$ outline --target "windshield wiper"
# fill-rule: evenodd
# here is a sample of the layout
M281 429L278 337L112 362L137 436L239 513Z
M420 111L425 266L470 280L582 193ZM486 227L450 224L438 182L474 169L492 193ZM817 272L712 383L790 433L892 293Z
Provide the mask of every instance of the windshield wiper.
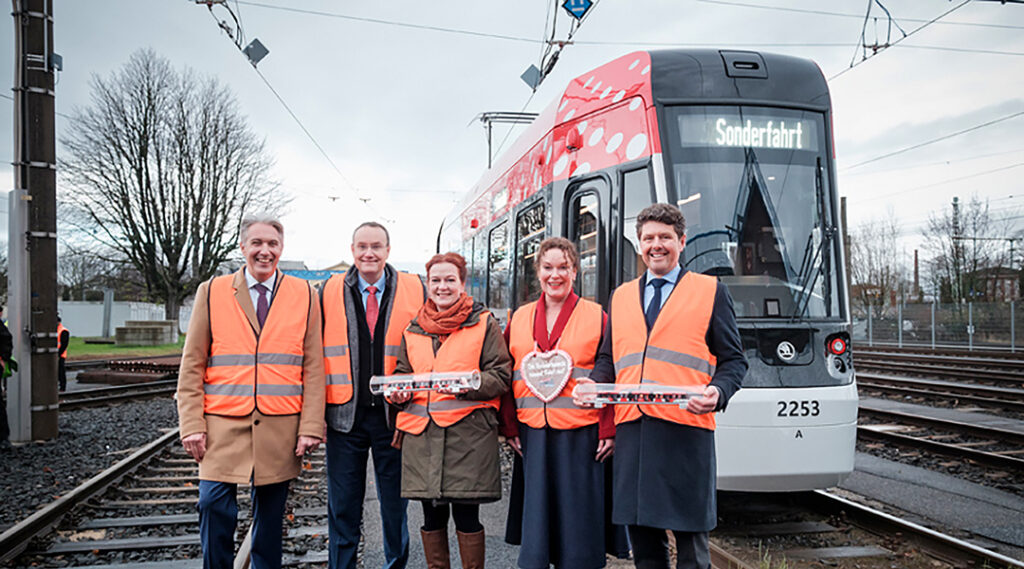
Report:
M818 280L826 271L830 264L828 255L822 254L831 244L836 232L835 226L828 223L829 218L824 198L824 191L821 160L819 156L816 161L815 178L815 189L816 199L819 209L819 217L818 222L809 234L800 271L798 277L799 287L796 292L800 295L794 305L794 311L790 318L794 320L806 313L812 296L812 291ZM820 229L821 237L817 247L813 247L814 235L814 229ZM825 297L830 296L829 281L826 277L825 282Z

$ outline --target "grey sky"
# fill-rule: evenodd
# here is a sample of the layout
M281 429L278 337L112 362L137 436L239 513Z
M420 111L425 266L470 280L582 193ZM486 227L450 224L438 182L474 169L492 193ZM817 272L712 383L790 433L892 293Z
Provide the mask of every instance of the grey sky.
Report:
M848 67L861 34L864 0L748 0L737 2L677 0L600 0L534 98L518 75L539 57L540 43L426 30L266 8L274 6L541 40L550 10L550 0L519 0L514 2L393 0L386 2L252 0L230 3L240 15L247 40L257 36L271 51L258 67L310 130L345 175L343 180L319 153L216 24L206 7L187 0L55 0L55 41L66 68L59 76L57 107L62 114L89 103L89 76L106 76L125 63L134 50L149 47L175 64L217 76L234 90L255 131L264 136L276 160L274 175L295 198L284 220L289 235L284 258L302 260L315 269L349 258L349 236L356 223L382 215L392 229L392 260L413 269L431 254L440 221L459 194L470 188L486 167L486 144L482 126L472 120L480 111L542 110L572 78L622 54L664 43L780 52L814 59L829 78ZM948 204L954 195L986 197L999 214L1024 215L1024 190L1017 181L1024 172L1024 115L897 156L849 168L877 156L1024 111L1024 6L975 1L831 81L840 193L849 197L851 225L891 210L907 223L908 247L928 214ZM942 0L883 0L907 33L960 3ZM0 175L11 181L12 142L10 100L0 99L9 111L0 113ZM9 56L0 60L0 75L12 77L13 19L0 26L0 45L7 46ZM850 14L845 17L749 7L738 3ZM886 22L869 23L867 38L885 40ZM559 13L560 36L564 37L567 18ZM495 133L496 145L505 137L500 127Z

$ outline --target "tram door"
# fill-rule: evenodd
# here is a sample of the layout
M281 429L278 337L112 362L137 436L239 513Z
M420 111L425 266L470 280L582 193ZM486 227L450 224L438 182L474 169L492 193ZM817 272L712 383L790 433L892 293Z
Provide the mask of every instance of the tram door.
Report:
M597 177L573 184L568 190L565 208L567 236L577 247L580 257L580 268L574 288L580 296L602 304L608 297L610 290L606 276L609 270L608 241L607 237L610 199L610 188L605 178Z

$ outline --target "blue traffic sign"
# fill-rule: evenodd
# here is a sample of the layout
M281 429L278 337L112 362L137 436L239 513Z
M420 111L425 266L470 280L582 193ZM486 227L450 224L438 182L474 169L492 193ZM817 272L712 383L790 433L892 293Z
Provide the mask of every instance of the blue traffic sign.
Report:
M578 20L582 19L588 10L592 7L593 3L591 0L565 0L561 6L573 17Z

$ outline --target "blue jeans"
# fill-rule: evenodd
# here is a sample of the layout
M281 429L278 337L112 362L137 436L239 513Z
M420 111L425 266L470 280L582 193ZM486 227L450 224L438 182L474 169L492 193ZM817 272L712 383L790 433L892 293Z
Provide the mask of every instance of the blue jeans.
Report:
M385 569L405 569L409 553L409 534L407 526L407 500L401 498L401 451L390 446L394 433L387 425L383 410L377 408L360 409L357 413L352 430L347 434L328 428L327 442L329 569L355 569L365 491L368 455L372 449L377 492L383 531L383 543L386 562Z
M204 480L200 480L198 508L200 520L200 531L204 569L232 569L234 565L234 536L236 528L238 507L236 498L237 484ZM252 487L253 520L251 558L252 569L280 569L282 562L282 535L283 519L290 480L278 483Z

